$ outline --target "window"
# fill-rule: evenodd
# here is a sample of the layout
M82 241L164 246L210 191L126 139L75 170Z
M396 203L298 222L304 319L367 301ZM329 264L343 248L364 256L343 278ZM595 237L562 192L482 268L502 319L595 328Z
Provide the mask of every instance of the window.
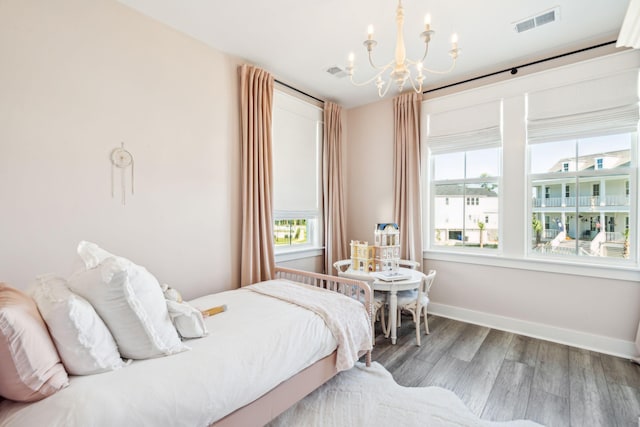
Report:
M425 194L424 237L426 259L550 271L562 273L637 280L637 269L640 264L640 202L638 198L640 179L638 172L639 74L637 56L625 63L625 67L611 67L604 76L601 68L585 63L568 70L547 70L536 77L530 76L476 90L428 99L423 103L422 116L423 170ZM498 206L496 216L488 213L490 200L479 194L471 194L477 176L466 173L471 153L490 147L474 147L472 133L478 141L484 140L490 127L504 128L504 145L498 143L502 164L496 177ZM497 250L471 248L479 243L479 232L470 233L471 223L478 220L484 223L484 243L491 239L486 232L497 228ZM437 200L446 192L449 204L444 211ZM502 105L491 118L488 112L494 102ZM446 168L456 173L443 174L445 157L448 161ZM451 194L463 194L457 200ZM617 142L625 139L623 147Z
M532 187L545 186L545 194L549 194L545 206L532 205L532 213L535 218L541 219L543 215L551 217L551 221L545 220L541 236L532 235L532 247L534 253L538 253L567 256L565 255L612 257L622 258L625 238L624 230L632 211L626 191L626 184L634 172L628 167L635 137L631 132L587 138L583 138L535 144L530 147L531 170L536 173L532 175L531 183ZM583 166L575 171L556 173L553 165L560 156L567 156L574 152L574 164ZM606 155L610 160L604 169L590 167L594 154ZM564 200L556 199L554 188L564 188ZM570 185L576 189L576 197L570 198L569 191Z
M595 167L595 169L603 169L603 158L596 158Z
M500 182L502 159L500 119L501 115L501 102L492 102L463 110L449 111L429 116L429 133L426 139L428 144L431 170L429 187L431 211L429 227L429 246L440 250L496 252L499 247ZM460 115L472 114L477 120L472 121L460 119Z
M274 241L277 252L314 248L321 246L321 214L320 210L321 188L321 149L323 122L321 108L275 89L274 94L273 123L274 218Z
M529 186L550 186L550 198L545 206L530 205L530 215L539 219L544 215L552 217L544 227L539 239L537 233L530 229L530 255L591 264L618 265L637 263L636 238L629 239L629 233L625 231L627 223L637 224L637 202L629 199L635 199L637 176L637 133L639 117L638 104L638 70L628 72L612 73L608 76L579 81L527 94L527 131L529 162ZM627 182L631 182L630 197L627 191ZM567 196L567 188L571 188L573 197ZM566 196L559 201L558 193ZM569 163L568 172L563 166Z

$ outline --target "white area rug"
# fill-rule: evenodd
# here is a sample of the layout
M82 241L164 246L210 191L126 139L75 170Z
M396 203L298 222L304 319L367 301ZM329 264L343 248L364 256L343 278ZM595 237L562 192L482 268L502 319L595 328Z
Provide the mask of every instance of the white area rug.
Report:
M460 399L451 391L438 387L413 388L400 386L393 379L390 373L381 365L375 362L369 368L359 363L353 368L338 375L274 420L269 426L274 427L290 427L294 426L319 427L393 426L450 427L532 427L541 425L531 421L521 420L506 422L492 422L480 419L470 411Z

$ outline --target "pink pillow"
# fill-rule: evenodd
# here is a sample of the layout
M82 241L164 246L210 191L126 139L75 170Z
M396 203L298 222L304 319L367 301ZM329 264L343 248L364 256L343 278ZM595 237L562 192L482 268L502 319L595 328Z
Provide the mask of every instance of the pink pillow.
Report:
M0 395L10 400L25 402L37 401L54 393L68 385L68 376L60 360L48 331L34 301L22 292L0 282L0 361Z

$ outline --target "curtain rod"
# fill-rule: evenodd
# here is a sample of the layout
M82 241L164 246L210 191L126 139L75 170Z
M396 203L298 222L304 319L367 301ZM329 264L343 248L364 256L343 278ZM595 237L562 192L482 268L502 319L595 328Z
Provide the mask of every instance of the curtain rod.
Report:
M513 67L475 77L428 90L421 92L424 94L448 88L467 83L488 77L494 76L502 73L509 72L513 75L517 74L518 69L561 58L594 49L606 46L614 43L618 40L614 40L573 51L561 54L538 60Z
M325 103L325 101L318 98L305 92L290 85L279 80L275 79L274 80L276 83L286 87L287 88L313 99L323 104Z

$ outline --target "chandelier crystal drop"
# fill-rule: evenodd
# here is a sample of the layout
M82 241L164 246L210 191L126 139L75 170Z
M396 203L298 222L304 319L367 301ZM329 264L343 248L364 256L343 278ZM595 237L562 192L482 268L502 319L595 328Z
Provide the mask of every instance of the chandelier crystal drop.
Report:
M416 93L421 93L424 79L424 73L439 74L445 74L450 72L454 69L456 61L461 51L458 47L458 36L454 33L451 38L452 48L449 53L452 59L452 63L449 69L444 71L431 70L424 67L423 63L427 56L430 42L435 33L431 28L430 15L425 15L425 29L420 35L425 45L424 54L420 60L414 61L407 58L403 35L404 17L404 10L402 6L402 0L399 0L396 12L396 21L397 31L395 53L395 58L387 64L382 66L375 65L372 58L372 52L377 43L373 38L373 25L368 26L368 38L362 43L367 50L369 63L376 72L374 76L365 82L354 82L354 56L352 52L349 56L349 61L346 70L352 84L359 86L367 85L375 81L379 96L384 97L395 80L399 92L402 92L408 80ZM411 71L411 66L415 67L415 77Z

